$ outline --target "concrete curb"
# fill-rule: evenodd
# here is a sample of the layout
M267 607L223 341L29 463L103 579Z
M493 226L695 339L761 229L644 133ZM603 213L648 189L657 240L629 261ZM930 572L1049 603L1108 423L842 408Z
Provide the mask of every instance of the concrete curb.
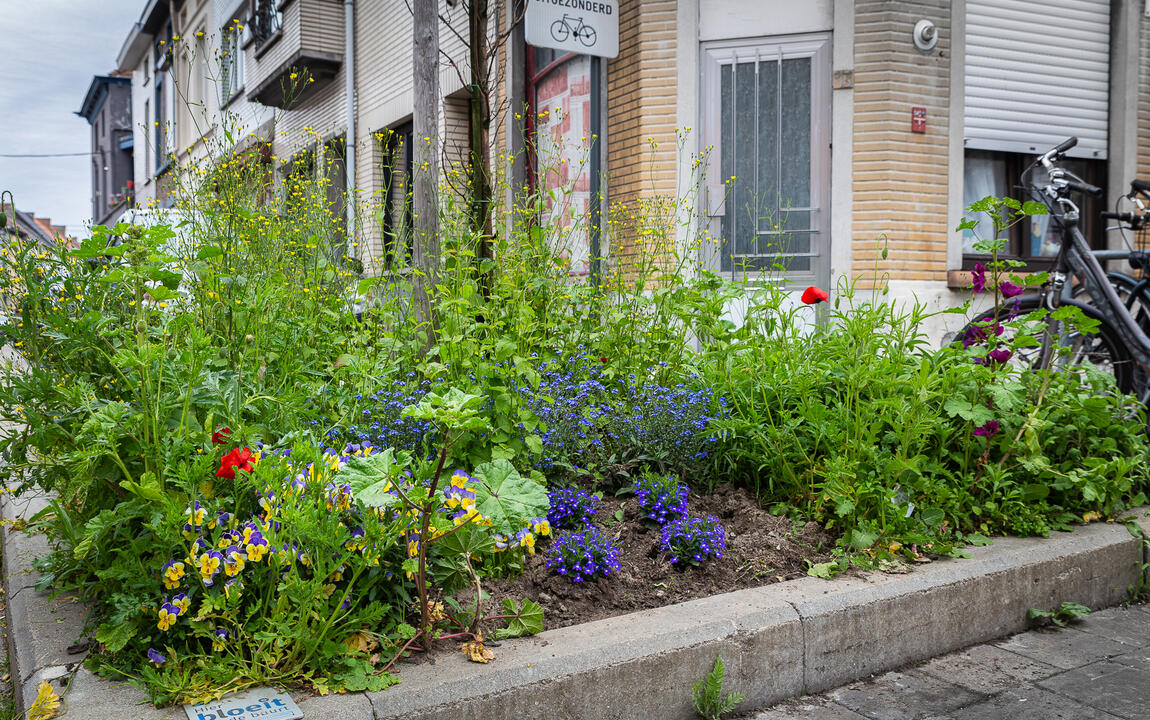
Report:
M1122 602L1150 562L1146 547L1121 524L1095 524L1043 539L998 538L992 546L970 549L972 559L937 561L905 575L877 574L826 581L809 578L716 596L562 629L502 644L494 664L477 665L452 652L431 665L402 666L402 683L384 692L299 700L306 717L440 720L547 715L558 720L591 717L634 720L695 717L689 686L708 672L717 652L723 652L728 688L747 693L744 710L767 706L792 696L826 690L867 676L1024 630L1029 607L1052 608L1067 600L1102 609ZM173 720L186 717L180 708L154 710L137 689L101 680L78 665L83 656L67 654L83 624L84 607L68 598L51 599L35 590L30 560L48 549L42 537L4 529L5 587L8 593L12 674L26 708L41 680L49 680L65 698L66 719L128 717L140 720ZM0 515L9 521L40 507L43 499L17 500L5 495ZM1150 535L1150 518L1142 508L1135 521Z

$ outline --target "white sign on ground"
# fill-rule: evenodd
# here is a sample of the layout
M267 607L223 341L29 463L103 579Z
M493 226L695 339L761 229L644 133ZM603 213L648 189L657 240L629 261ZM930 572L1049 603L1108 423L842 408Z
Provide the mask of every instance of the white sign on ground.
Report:
M298 720L303 718L303 714L294 701L285 693L269 688L254 688L239 694L231 695L214 702L183 706L189 720Z
M533 46L602 57L613 58L618 55L619 43L619 20L618 0L528 0L525 12L525 34L527 43Z

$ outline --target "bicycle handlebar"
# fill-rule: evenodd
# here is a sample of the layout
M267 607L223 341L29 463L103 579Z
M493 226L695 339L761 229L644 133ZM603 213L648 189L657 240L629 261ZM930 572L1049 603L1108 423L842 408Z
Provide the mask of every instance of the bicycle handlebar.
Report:
M1066 185L1069 189L1087 194L1088 195L1095 198L1100 198L1103 194L1102 188L1087 183L1070 180L1066 180Z
M1078 142L1078 138L1076 136L1072 136L1049 151L1043 156L1045 160L1051 161L1061 157L1069 150L1076 146Z
M1150 181L1146 181L1138 179L1133 179L1130 184L1132 194L1138 192L1146 194L1150 194Z
M1144 217L1140 214L1125 212L1119 212L1101 211L1100 216L1104 219L1111 219L1130 224L1141 223Z

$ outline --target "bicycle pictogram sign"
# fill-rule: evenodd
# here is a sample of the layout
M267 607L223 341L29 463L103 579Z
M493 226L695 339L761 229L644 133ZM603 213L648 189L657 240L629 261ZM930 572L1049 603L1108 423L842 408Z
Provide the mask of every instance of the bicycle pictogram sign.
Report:
M550 28L551 35L557 42L566 42L570 36L576 38L586 47L592 47L595 43L597 38L595 29L585 23L583 17L573 17L564 13L562 18L554 21Z

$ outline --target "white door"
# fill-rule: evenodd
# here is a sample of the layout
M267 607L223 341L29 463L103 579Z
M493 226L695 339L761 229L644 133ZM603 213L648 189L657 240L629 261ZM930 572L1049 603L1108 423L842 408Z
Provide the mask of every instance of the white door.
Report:
M829 33L703 44L702 50L702 121L704 145L710 148L705 189L711 236L720 240L706 245L706 264L730 277L754 277L786 279L798 285L825 284L829 281L829 216L831 81Z

